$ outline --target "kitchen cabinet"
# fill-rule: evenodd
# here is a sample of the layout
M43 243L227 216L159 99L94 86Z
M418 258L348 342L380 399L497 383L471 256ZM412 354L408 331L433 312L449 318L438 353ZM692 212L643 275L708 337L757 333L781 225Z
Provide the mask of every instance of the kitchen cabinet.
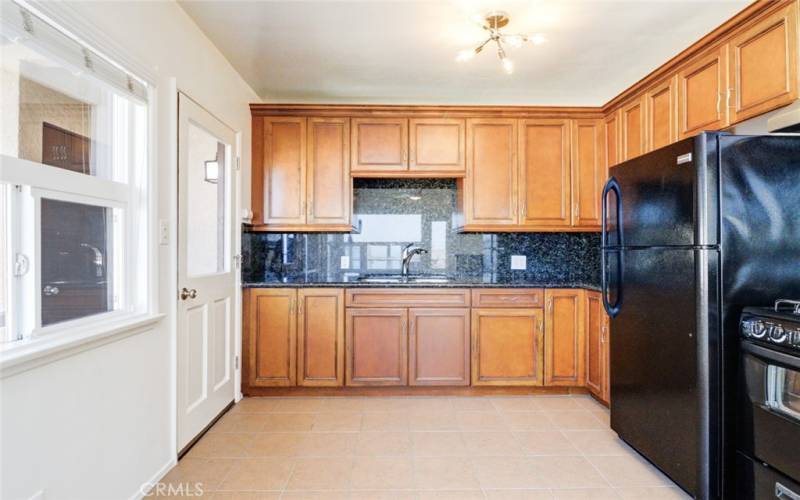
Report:
M520 207L520 224L526 226L569 226L571 222L571 189L570 120L536 119L538 120L519 120L519 161L518 192Z
M409 170L421 172L437 172L444 173L451 172L464 174L465 168L465 120L459 119L420 118L409 120Z
M345 118L308 118L307 186L308 212L306 223L310 225L324 224L331 225L343 225L345 230L350 229L352 196L351 192L352 182L350 177L349 146L349 120Z
M361 172L392 171L407 171L408 155L408 118L352 118L351 159L351 171L355 174Z
M603 340L602 361L605 372L605 376L602 397L600 399L608 405L611 401L611 380L610 345L611 341L610 328L610 319L608 315L604 314L602 315L603 321L602 338Z
M243 344L247 347L246 373L245 379L250 387L294 386L296 382L296 350L297 328L296 306L297 292L293 289L246 289L244 296L244 315L245 321L244 330L247 336Z
M603 151L604 140L603 133L604 122L600 120L574 120L572 127L572 156L573 196L572 225L576 227L596 228L601 225L601 195L607 176L607 171Z
M749 26L733 37L728 44L729 49L731 96L730 110L732 123L741 121L791 103L798 98L798 31L798 2L791 2L764 18Z
M345 340L346 352L346 386L380 386L407 385L408 381L408 311L404 308L346 308Z
M620 113L618 109L604 116L603 125L604 151L605 166L607 171L613 166L621 162L621 158L620 143L621 135L620 131L621 127Z
M585 348L584 325L584 291L576 289L545 289L545 322L544 385L549 386L582 386L585 382Z
M351 231L352 184L349 173L349 118L268 117L253 118L253 146L252 201L254 231Z
M607 402L606 395L608 391L609 379L607 331L608 321L602 303L600 292L586 291L585 311L586 349L586 386L597 398Z
M467 170L466 177L463 181L463 217L465 226L480 226L499 227L517 224L518 219L517 184L517 119L467 119Z
M305 199L306 183L306 118L288 117L261 117L253 121L253 145L252 198L253 220L255 224L294 225L303 225L306 221Z
M472 385L478 386L505 385L541 386L543 382L543 309L523 308L472 308Z
M408 310L409 324L409 384L413 386L432 385L461 386L470 384L470 310L466 308L412 308Z
M677 141L677 77L673 76L651 87L645 94L647 123L647 151L653 151Z
M310 288L298 290L297 339L297 384L301 386L343 386L344 375L344 290L333 288Z
M638 96L622 107L621 112L622 138L621 161L626 161L641 155L647 151L646 140L645 103L643 96Z
M726 103L728 72L728 60L726 47L722 46L714 49L693 59L682 69L678 73L679 137L685 138L706 130L719 130L729 125L728 110Z

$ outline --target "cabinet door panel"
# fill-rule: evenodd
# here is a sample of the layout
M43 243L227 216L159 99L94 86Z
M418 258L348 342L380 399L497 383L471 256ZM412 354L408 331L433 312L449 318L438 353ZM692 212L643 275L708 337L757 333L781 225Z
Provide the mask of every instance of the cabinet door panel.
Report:
M410 328L409 335L409 385L469 385L470 381L470 310L466 308L459 309L409 309Z
M305 199L306 185L305 178L306 156L306 119L289 117L263 117L263 160L261 164L261 170L263 186L263 222L267 224L305 224ZM256 177L259 169L255 168L253 183L260 181Z
M343 385L344 367L344 289L301 289L298 293L298 361L298 386L339 386Z
M653 87L646 93L647 115L648 151L655 150L675 142L677 138L677 90L676 79L674 77Z
M348 386L381 385L406 385L408 380L407 363L407 309L362 309L348 308L346 312L346 382Z
M349 224L351 215L351 187L349 153L349 145L350 137L348 118L309 118L308 126L308 224Z
M460 119L410 119L409 169L413 171L464 172L465 168L465 121Z
M706 130L718 130L728 125L728 115L724 97L727 91L727 53L724 46L693 61L686 67L678 73L679 103L679 132L682 139Z
M624 106L621 111L622 123L622 160L625 161L636 157L646 152L645 113L644 99L641 96L634 101Z
M472 385L542 385L542 340L543 314L541 309L472 309Z
M601 196L606 177L606 170L603 156L603 122L599 120L575 120L573 124L572 149L573 197L575 201L572 214L573 218L573 226L596 228L601 225Z
M517 200L516 196L517 174L516 163L517 121L512 119L496 119L490 120L472 119L467 121L467 166L464 215L466 224L511 225L517 223Z
M603 309L599 292L586 292L585 324L587 345L586 354L586 384L590 391L597 396L602 398L604 393L606 377L603 354L604 345L603 330L605 322L603 317Z
M563 290L555 289L549 289L545 291L546 301L545 336L545 365L544 384L551 386L583 386L585 379L583 295L582 290L568 289Z
M296 289L249 289L245 295L246 299L247 323L245 330L249 336L247 346L247 379L249 386L294 386L296 381L296 315L295 311L296 297Z
M761 114L794 101L798 95L798 64L797 3L793 2L733 38L730 42L731 83L733 96L731 122L737 122Z
M382 171L400 171L407 170L408 120L404 118L353 118L351 122L352 130L352 137L351 172Z
M619 110L616 110L605 117L604 122L605 165L607 174L609 168L617 164L621 161L620 146L620 127Z
M521 207L521 224L531 226L569 226L571 222L571 201L570 136L570 122L566 120L520 120L519 154L520 164L519 187Z

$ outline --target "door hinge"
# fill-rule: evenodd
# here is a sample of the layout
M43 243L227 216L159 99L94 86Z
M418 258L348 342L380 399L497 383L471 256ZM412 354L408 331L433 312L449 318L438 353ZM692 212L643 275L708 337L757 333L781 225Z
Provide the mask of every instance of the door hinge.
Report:
M242 260L242 254L237 254L233 256L235 268L236 267L238 270L241 266Z
M240 157L236 157L236 167L235 167L238 172L241 168L240 161Z
M21 253L16 253L15 257L13 275L16 277L21 277L25 275L29 271L30 263L29 258L25 254Z
M235 369L238 370L239 368L239 355L235 356Z

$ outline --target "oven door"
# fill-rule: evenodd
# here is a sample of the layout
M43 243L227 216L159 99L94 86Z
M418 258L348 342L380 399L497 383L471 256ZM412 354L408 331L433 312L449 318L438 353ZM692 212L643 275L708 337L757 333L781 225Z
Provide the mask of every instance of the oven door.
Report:
M765 348L747 341L742 341L742 364L740 392L740 406L738 432L740 450L751 457L770 466L796 481L800 481L800 358L771 349Z

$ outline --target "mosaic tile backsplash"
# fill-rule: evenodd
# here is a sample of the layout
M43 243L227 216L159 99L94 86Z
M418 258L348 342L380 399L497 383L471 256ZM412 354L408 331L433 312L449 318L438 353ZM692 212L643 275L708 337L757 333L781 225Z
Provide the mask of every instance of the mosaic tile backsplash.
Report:
M351 282L366 274L396 274L400 272L402 248L411 242L428 250L427 254L415 256L410 267L410 273L444 275L466 282L501 283L538 283L599 286L600 262L600 239L598 233L459 233L454 230L456 203L456 185L454 180L435 179L388 180L384 179L354 179L354 223L360 230L358 234L326 233L243 233L243 283L286 282L322 283L337 282ZM527 265L526 270L510 270L511 255L526 255Z

